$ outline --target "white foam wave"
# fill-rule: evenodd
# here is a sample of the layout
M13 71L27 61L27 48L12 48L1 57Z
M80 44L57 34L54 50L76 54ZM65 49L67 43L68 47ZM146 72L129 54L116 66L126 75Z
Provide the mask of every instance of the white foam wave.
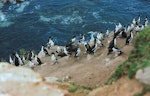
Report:
M7 27L13 24L14 24L14 22L6 21L4 22L0 22L0 27Z
M8 21L5 14L3 12L2 13L0 9L0 27L7 27L13 24L13 22Z
M6 16L3 12L0 11L0 22L2 22L7 21Z
M49 18L44 16L40 16L40 21L49 22L51 22L53 24L58 24L56 23L65 25L76 24L81 24L83 21L82 17L77 15L73 16L75 15L68 16L62 15L56 15L53 17L49 17Z
M83 22L83 20L81 16L77 16L73 17L71 16L67 16L69 17L63 18L65 19L61 21L61 24L67 24L65 25L74 24L79 24Z
M98 11L97 12L93 12L92 15L93 15L95 19L97 19L101 18Z
M26 1L22 3L17 5L18 6L19 6L16 10L16 12L21 13L19 12L23 12L25 7L29 5L31 3L28 1Z
M47 22L51 21L49 20L51 19L43 16L40 16L40 21Z
M104 24L116 24L114 22L110 22L109 20L109 22L103 21L101 22Z
M37 10L38 10L42 7L39 5L37 5L33 7Z

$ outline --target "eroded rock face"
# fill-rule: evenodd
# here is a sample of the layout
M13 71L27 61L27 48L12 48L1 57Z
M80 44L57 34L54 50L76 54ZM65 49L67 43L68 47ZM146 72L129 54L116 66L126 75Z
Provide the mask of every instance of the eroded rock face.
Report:
M40 74L36 73L32 70L27 68L21 67L16 67L11 65L7 63L1 62L0 65L0 96L65 96L65 94L69 94L68 93L57 88L57 87L50 83L44 81L43 77ZM66 96L71 96L69 95L68 95Z

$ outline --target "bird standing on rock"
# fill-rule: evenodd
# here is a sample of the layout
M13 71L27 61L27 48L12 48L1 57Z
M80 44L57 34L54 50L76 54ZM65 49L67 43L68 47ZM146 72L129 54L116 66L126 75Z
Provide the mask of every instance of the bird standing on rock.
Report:
M14 64L14 62L10 54L9 57L9 62L10 64Z
M137 24L139 24L141 19L141 15L139 14L137 21Z
M119 37L126 38L127 36L127 34L125 30L125 25L124 27L119 34L121 36Z
M35 58L35 62L39 65L43 64L42 63L39 57L36 55Z
M76 36L73 36L71 40L72 43L75 43L76 41Z
M58 64L57 59L54 52L51 53L51 58L52 64L51 65L57 64L57 62Z
M31 61L34 57L34 52L30 50L27 55L27 58L26 59Z
M82 34L80 39L79 42L80 43L82 43L83 44L85 40L85 38L84 34Z
M148 26L148 17L146 16L144 24L144 27Z
M15 55L18 59L20 67L22 64L23 66L23 62L17 52Z
M13 57L14 64L15 66L19 66L20 64L19 65L19 60L16 56L14 52L13 54L14 58Z
M79 56L81 52L81 50L82 49L78 48L75 53L75 57L79 57Z
M107 56L108 55L113 51L113 47L116 47L117 46L116 43L117 45L116 40L116 36L114 36L113 40L109 43L108 50Z
M126 41L125 45L129 45L129 41L130 43L133 38L133 33L131 29L130 34L126 39Z
M49 54L47 50L47 49L44 48L44 46L42 46L40 52L38 53L38 57L41 58L46 57L44 56L49 56Z
M49 49L54 46L54 42L50 36L49 38L49 42L47 44L47 48Z
M105 37L108 37L110 33L109 30L109 28L107 28L105 35Z

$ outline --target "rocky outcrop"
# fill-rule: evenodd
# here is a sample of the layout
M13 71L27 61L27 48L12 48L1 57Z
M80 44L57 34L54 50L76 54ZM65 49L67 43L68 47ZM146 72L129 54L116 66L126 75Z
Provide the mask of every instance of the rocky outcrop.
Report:
M150 67L147 67L143 69L140 69L137 71L136 76L135 76L137 80L138 80L142 83L148 85L150 85Z
M62 90L57 88L57 86L51 83L46 82L42 76L40 74L36 73L32 70L27 68L21 67L16 67L4 62L2 63L0 63L0 96L72 96L68 94L67 91Z

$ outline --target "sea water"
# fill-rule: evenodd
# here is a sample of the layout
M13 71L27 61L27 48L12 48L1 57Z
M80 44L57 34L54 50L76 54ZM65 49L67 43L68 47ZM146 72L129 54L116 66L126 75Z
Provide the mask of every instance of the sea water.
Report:
M112 30L114 29L116 23L121 22L121 24L126 25L130 23L131 23L133 18L137 18L138 15L141 14L142 22L142 24L144 19L147 15L150 19L150 1L148 0L26 0L26 1L20 4L5 4L0 10L0 14L3 14L4 17L0 17L3 20L0 20L0 58L2 58L7 59L9 54L22 48L28 50L34 50L38 53L42 45L46 44L48 41L49 36L52 36L55 43L55 44L60 45L65 45L67 41L71 39L74 35L78 36L82 34L86 34L86 40L90 40L91 32L95 32L96 31L105 33L106 32L106 28L110 28L108 29Z

